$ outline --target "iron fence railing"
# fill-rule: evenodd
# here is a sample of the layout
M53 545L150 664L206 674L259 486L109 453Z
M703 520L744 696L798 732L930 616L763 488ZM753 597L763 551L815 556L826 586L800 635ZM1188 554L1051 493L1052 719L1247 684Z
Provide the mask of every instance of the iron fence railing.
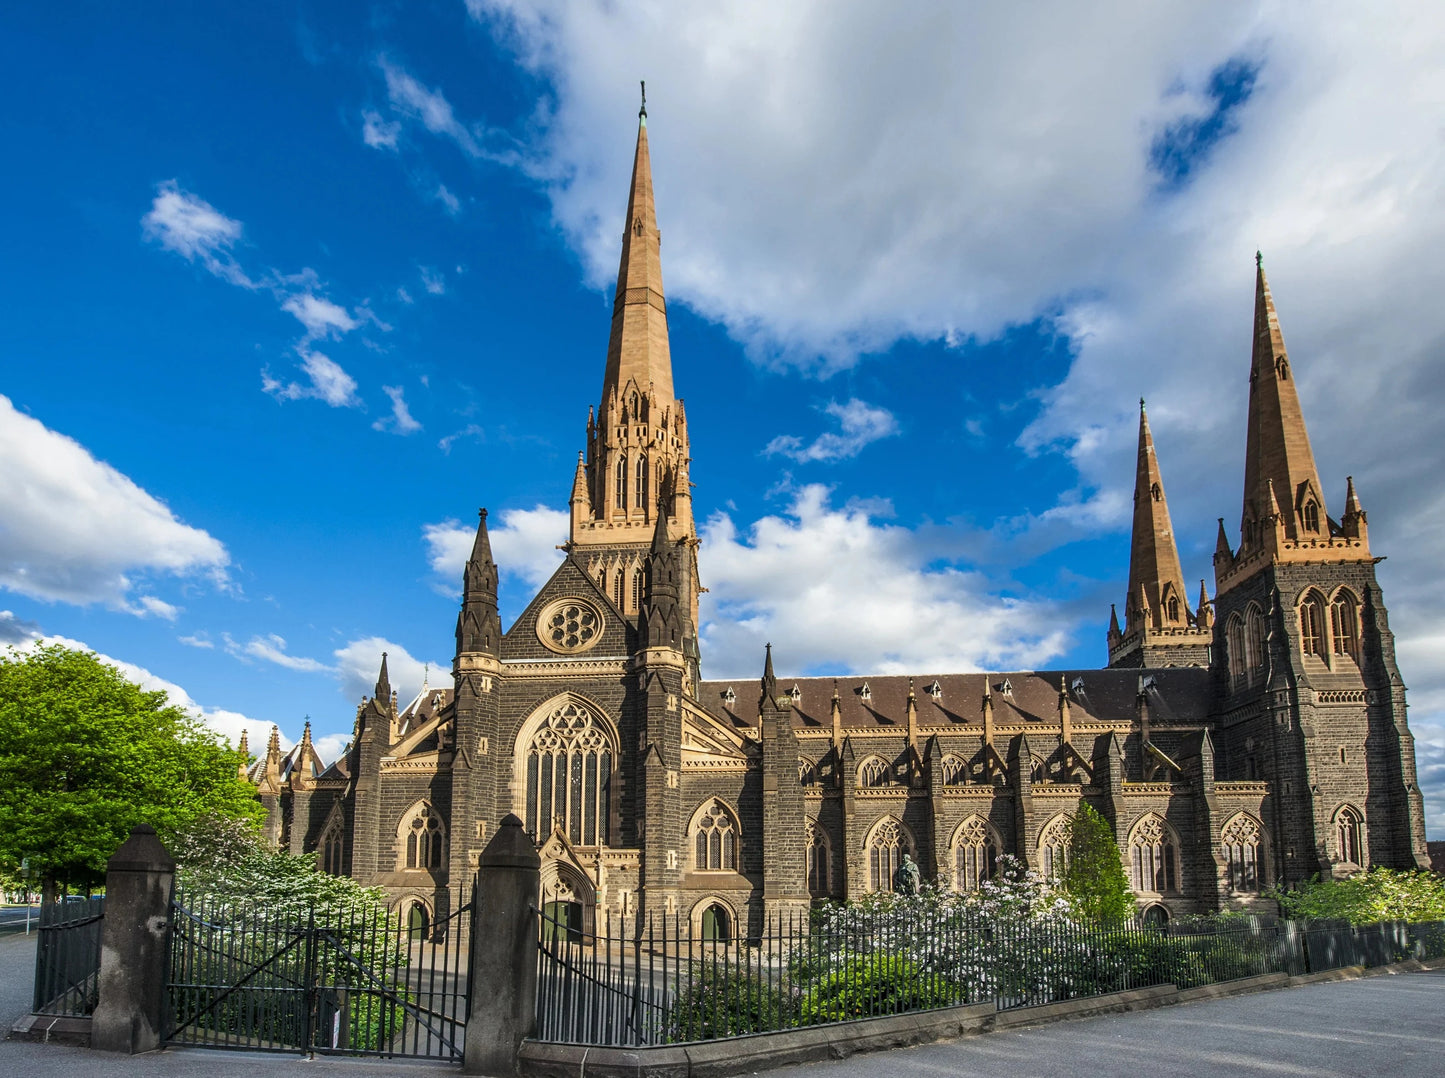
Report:
M357 902L279 912L218 896L178 895L173 905L169 983L170 1012L166 1039L171 1043L281 1051L460 1059L468 1010L467 949L473 907L470 903L425 930L409 930L374 902Z
M33 1012L37 1014L77 1016L91 1015L97 1004L105 896L69 897L42 905L39 910L33 1002Z
M744 938L728 938L715 920L706 935L679 916L614 919L602 915L589 927L539 911L537 1040L619 1046L657 1045L727 1037L967 1004L990 1003L1003 1010L1165 984L1189 988L1271 973L1305 973L1355 964L1378 965L1410 958L1445 957L1445 924L1385 924L1358 928L1253 920L1186 925L1083 925L1060 918L1029 919L892 909L774 916Z

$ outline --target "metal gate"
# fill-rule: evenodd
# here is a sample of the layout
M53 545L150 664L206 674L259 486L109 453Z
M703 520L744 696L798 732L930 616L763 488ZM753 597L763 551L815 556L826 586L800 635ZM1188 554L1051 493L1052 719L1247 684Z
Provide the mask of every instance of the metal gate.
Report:
M474 899L439 922L404 925L373 902L340 908L260 909L216 896L178 895L173 903L168 988L167 1043L296 1052L461 1059L468 1006L468 950L475 907Z

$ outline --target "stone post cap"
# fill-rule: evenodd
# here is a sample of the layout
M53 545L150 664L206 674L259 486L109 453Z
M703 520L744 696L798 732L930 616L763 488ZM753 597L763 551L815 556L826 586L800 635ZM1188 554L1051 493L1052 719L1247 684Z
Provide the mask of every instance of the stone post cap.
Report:
M478 864L480 868L517 868L539 870L540 858L531 839L525 832L523 822L516 814L510 813L501 820L496 831L480 855Z
M139 824L132 829L130 836L116 851L107 862L107 872L175 872L175 862L158 837L154 827L148 824Z

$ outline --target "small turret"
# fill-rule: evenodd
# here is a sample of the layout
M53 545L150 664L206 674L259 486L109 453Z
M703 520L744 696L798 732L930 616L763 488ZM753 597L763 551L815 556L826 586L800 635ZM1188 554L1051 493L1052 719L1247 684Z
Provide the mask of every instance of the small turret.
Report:
M497 604L498 570L492 556L487 526L487 509L479 509L479 522L472 552L464 571L463 599L456 630L457 655L488 655L494 657L499 654L501 630Z
M1344 536L1368 544L1368 531L1367 514L1362 508L1351 476L1347 478L1347 489L1344 513L1341 520L1341 531Z
M643 608L639 616L640 643L643 648L670 648L681 652L685 636L684 613L681 605L679 587L681 572L678 562L681 547L669 539L666 514L659 513L656 517L652 542L645 560L645 588Z
M249 781L249 771L250 759L248 737L247 731L243 729L240 734L238 745L238 751L242 759L238 767L238 778L244 781Z

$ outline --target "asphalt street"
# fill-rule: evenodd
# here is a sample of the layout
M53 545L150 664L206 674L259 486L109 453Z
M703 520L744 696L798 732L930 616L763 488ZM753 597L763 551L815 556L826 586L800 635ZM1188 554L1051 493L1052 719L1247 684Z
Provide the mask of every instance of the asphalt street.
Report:
M1202 1075L1258 1075L1273 1078L1436 1078L1445 1073L1445 971L1365 978L1043 1026L769 1072L773 1078L964 1078L987 1075L991 1078L1168 1078ZM303 1060L300 1056L185 1049L128 1058L35 1043L0 1042L0 1078L140 1078L249 1078L323 1074L417 1078L457 1078L458 1068L431 1064L341 1059ZM0 937L0 1023L5 1031L28 1009L35 937Z

